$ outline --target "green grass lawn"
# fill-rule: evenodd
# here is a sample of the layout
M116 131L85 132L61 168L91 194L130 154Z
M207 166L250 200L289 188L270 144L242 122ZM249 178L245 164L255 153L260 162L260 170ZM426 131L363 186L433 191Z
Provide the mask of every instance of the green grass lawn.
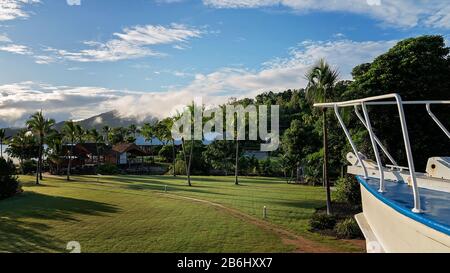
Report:
M79 241L83 252L288 252L293 250L292 246L284 244L277 234L237 218L218 208L208 205L187 200L170 198L172 194L212 201L257 217L262 217L263 206L267 206L268 214L267 221L304 237L332 247L339 251L363 251L351 243L308 232L308 220L315 208L324 205L324 193L322 188L296 185L288 185L279 179L265 178L241 178L241 185L236 186L232 177L193 177L193 187L188 187L183 177L157 176L74 176L74 181L68 182L61 178L46 178L41 186L33 186L33 177L24 176L20 178L24 185L25 193L20 196L0 201L0 251L15 252L68 252L65 248L68 241ZM168 185L168 194L164 193L164 185Z

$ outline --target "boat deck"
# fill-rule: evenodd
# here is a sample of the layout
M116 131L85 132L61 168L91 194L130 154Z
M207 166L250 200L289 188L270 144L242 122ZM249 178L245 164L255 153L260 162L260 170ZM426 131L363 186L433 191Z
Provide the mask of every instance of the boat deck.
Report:
M378 193L379 185L379 179L371 178L367 179L357 176L358 181L372 194L380 200L400 213L421 223L450 236L450 193L427 189L420 188L420 196L423 213L417 214L411 211L414 206L413 201L414 200L412 190L404 181L397 182L386 180L385 187L387 192L383 193Z

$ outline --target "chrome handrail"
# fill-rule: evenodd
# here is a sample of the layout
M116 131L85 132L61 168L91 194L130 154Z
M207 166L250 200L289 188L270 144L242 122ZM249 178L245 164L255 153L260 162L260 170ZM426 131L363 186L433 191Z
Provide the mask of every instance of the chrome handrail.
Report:
M398 164L394 159L391 154L387 151L386 147L382 144L378 137L374 134L374 138L378 145L391 162L393 166L398 166ZM366 129L367 129L367 124L365 120L361 115L358 109L358 106L354 106L355 110L355 112L357 116Z
M450 101L443 100L425 101L402 101L400 95L393 93L394 94L389 94L342 102L322 103L314 104L315 107L330 108L334 108L336 116L358 160L361 164L363 168L365 178L367 178L367 170L351 137L339 113L339 108L344 107L354 106L358 117L362 122L364 126L369 132L372 144L377 161L379 170L380 186L380 191L384 191L384 172L378 150L378 145L393 163L397 165L384 147L374 134L370 123L370 119L366 107L368 105L397 105L400 119L404 143L413 190L414 202L414 208L411 210L416 213L421 213L421 208L420 197L417 182L412 152L410 142L406 119L404 112L403 105L426 105L428 113L435 122L450 139L450 133L430 110L430 104L450 104ZM357 109L358 106L362 106L365 118L364 122ZM395 101L380 101L378 100L395 99Z

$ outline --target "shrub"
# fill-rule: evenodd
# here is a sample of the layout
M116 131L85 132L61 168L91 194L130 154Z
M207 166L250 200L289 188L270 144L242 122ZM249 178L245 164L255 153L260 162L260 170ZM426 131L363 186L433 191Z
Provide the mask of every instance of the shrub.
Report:
M354 177L347 176L337 180L336 185L336 199L339 201L351 204L352 205L361 205L361 197L360 188L359 184Z
M4 199L13 196L18 193L22 192L17 176L15 174L15 167L12 161L11 160L7 161L3 158L0 158L0 199Z
M328 215L325 213L315 213L310 220L310 225L311 229L316 230L322 230L333 229L336 224L336 217L332 215Z
M104 164L97 167L97 173L103 175L114 175L119 173L120 171L118 167L116 165L112 164Z
M337 223L334 229L334 231L339 238L348 239L362 238L364 236L363 235L356 221L353 217L350 217L346 219Z
M20 169L22 174L33 174L36 170L36 161L32 160L26 160L21 164Z
M159 150L158 154L160 158L161 158L163 162L167 162L169 163L173 161L173 146L171 145L165 145Z

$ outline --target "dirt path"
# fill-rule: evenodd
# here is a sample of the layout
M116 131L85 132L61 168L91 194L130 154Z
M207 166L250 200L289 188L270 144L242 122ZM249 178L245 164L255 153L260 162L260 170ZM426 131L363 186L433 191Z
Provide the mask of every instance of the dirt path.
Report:
M299 253L324 253L339 252L338 250L318 243L295 234L280 227L268 222L246 214L235 209L229 208L217 203L200 199L171 194L161 194L160 195L170 198L181 199L207 204L214 207L222 210L237 218L249 223L257 226L265 230L273 232L277 234L281 238L283 243L294 246L295 247L294 252Z

